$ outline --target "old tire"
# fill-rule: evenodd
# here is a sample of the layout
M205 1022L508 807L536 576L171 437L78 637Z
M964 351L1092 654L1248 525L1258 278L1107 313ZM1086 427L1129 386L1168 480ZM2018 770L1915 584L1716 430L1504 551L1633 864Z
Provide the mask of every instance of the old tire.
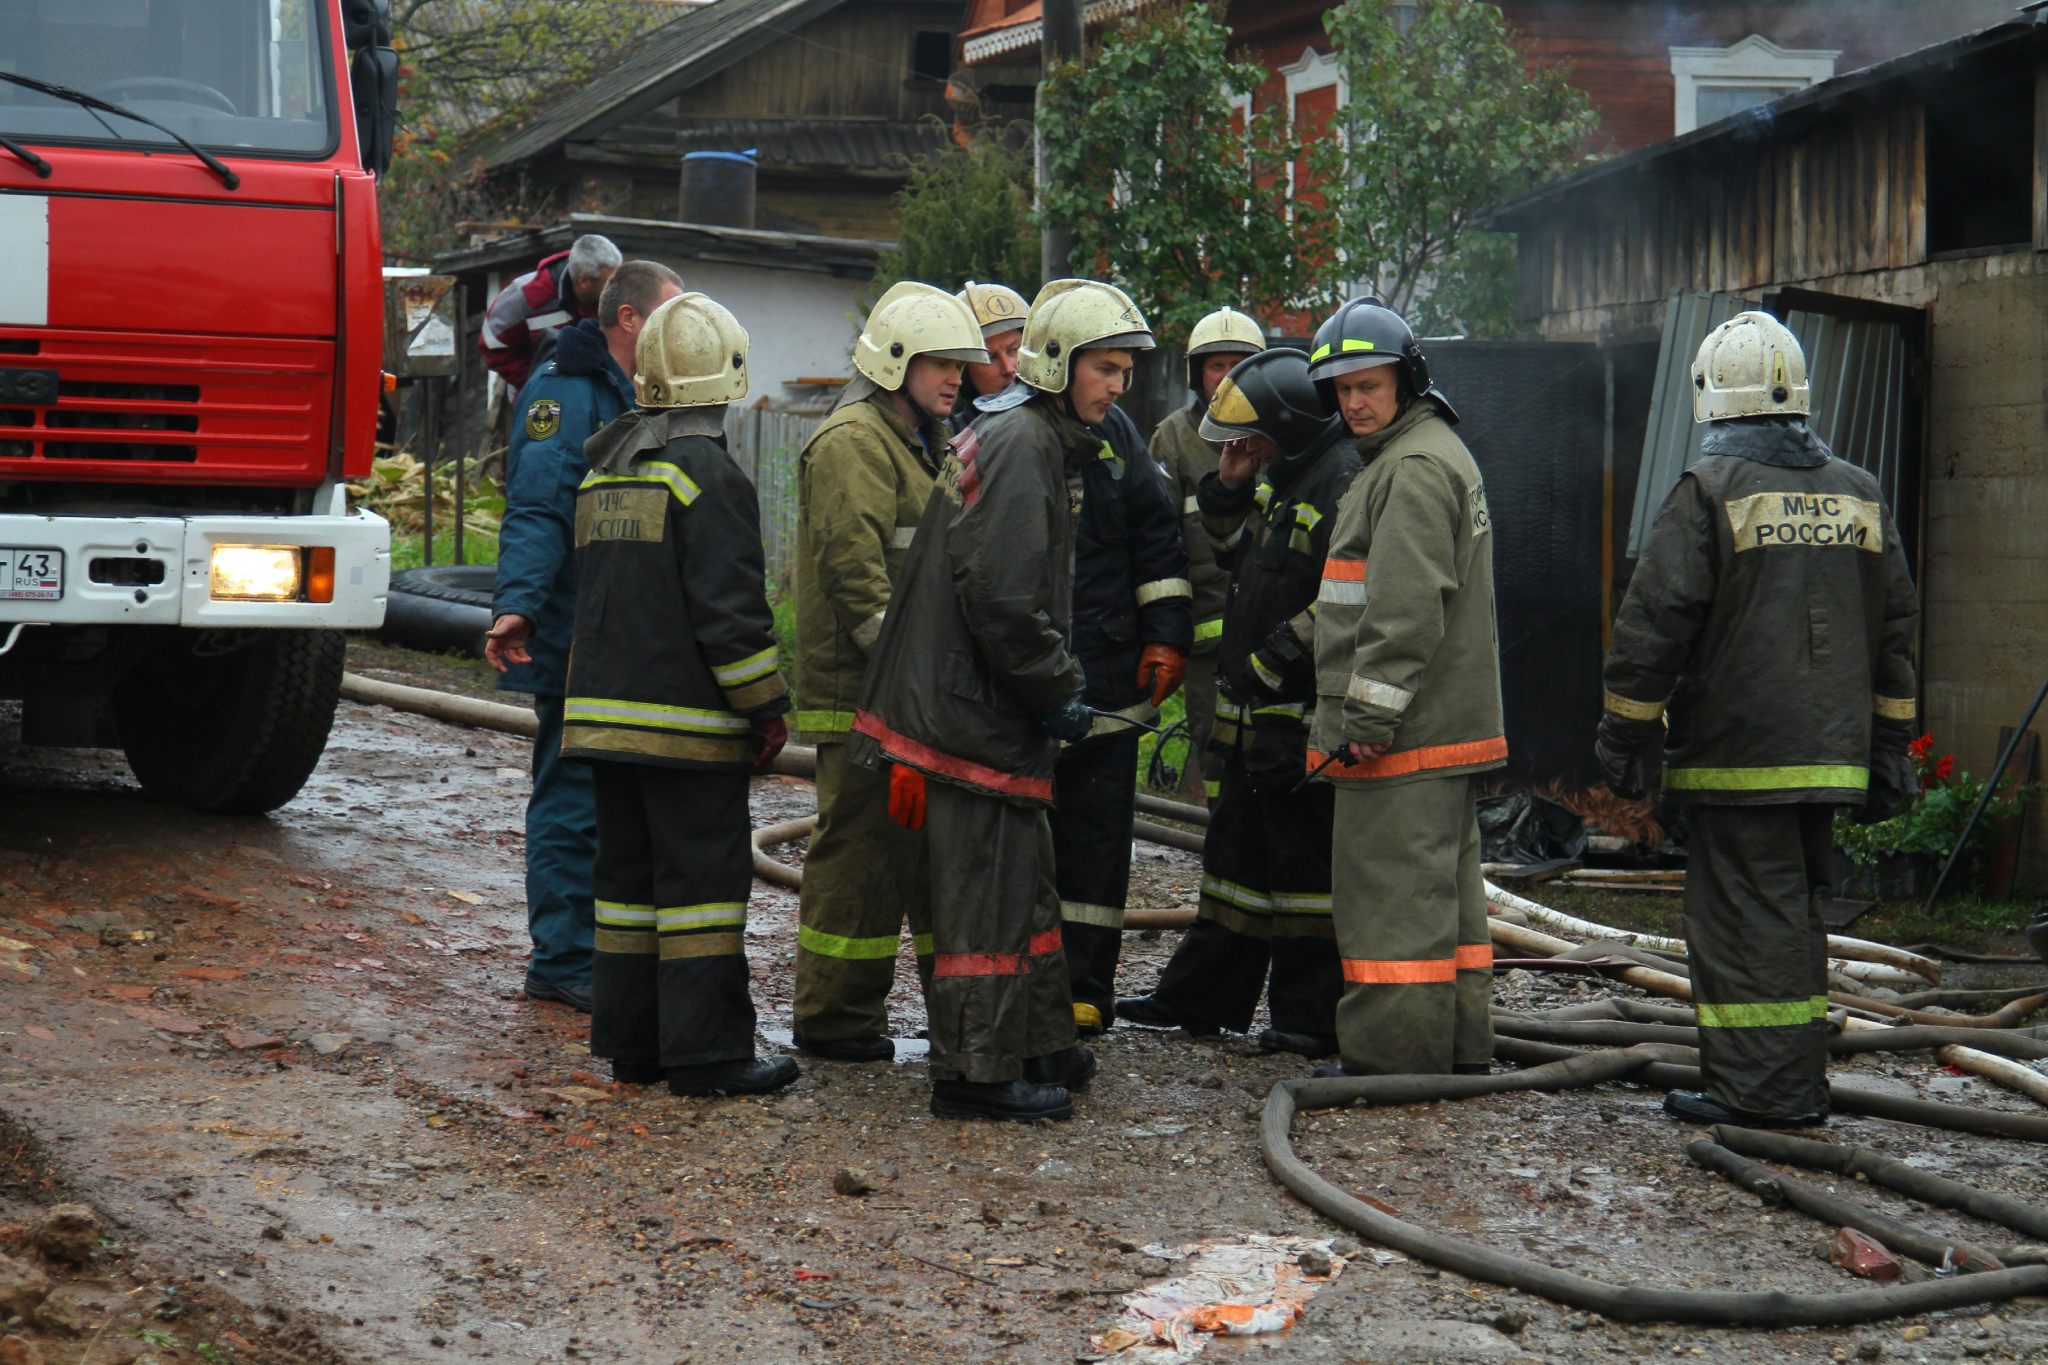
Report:
M387 599L386 618L380 634L386 641L430 653L460 652L474 658L484 658L484 637L492 623L491 607L497 568L489 565L450 565L405 570L393 575Z
M282 629L238 632L182 631L176 644L143 660L122 679L111 695L116 721L131 770L151 798L220 814L265 814L296 796L322 755L338 701L345 656L345 638L339 631Z

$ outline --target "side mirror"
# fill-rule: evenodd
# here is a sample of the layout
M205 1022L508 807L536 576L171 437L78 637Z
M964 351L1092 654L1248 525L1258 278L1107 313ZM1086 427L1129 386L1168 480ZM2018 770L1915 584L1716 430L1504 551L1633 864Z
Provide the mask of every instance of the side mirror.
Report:
M358 51L351 65L350 79L356 114L360 154L364 167L381 178L390 168L398 115L397 105L399 60L395 51L388 46L371 46Z
M365 47L388 46L392 40L390 8L389 0L342 0L342 11L345 45L351 51Z

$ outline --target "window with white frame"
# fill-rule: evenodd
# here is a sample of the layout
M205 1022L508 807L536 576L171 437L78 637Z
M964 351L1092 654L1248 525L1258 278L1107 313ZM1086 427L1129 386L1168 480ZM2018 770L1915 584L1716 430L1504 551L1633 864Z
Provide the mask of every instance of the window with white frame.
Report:
M1675 85L1674 135L1681 135L1832 77L1839 50L1803 50L1782 48L1762 36L1754 33L1728 48L1671 47L1668 52Z
M1296 60L1276 68L1284 81L1287 117L1297 136L1313 137L1348 100L1348 85L1344 78L1341 63L1334 54L1321 53L1310 46ZM1305 159L1289 167L1289 190L1291 198L1297 185L1306 177L1307 167Z

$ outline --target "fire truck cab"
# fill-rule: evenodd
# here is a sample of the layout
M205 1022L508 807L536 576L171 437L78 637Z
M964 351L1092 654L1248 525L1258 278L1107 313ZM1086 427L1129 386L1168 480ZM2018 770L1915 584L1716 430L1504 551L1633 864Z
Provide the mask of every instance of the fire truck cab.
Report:
M26 743L119 746L149 796L212 811L257 814L292 799L322 754L339 694L345 630L381 625L389 576L389 526L378 516L348 510L343 480L369 473L381 383L383 305L375 175L388 161L397 80L385 0L0 0L0 698L19 699Z

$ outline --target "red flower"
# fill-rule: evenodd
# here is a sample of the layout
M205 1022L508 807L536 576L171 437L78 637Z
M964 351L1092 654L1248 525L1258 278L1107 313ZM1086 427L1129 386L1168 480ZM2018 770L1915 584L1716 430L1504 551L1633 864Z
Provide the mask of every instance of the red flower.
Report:
M1924 734L1913 741L1907 747L1908 753L1915 759L1924 759L1932 748L1932 738L1931 734Z
M1945 755L1934 765L1934 774L1937 779L1945 781L1950 777L1955 761L1953 755Z

